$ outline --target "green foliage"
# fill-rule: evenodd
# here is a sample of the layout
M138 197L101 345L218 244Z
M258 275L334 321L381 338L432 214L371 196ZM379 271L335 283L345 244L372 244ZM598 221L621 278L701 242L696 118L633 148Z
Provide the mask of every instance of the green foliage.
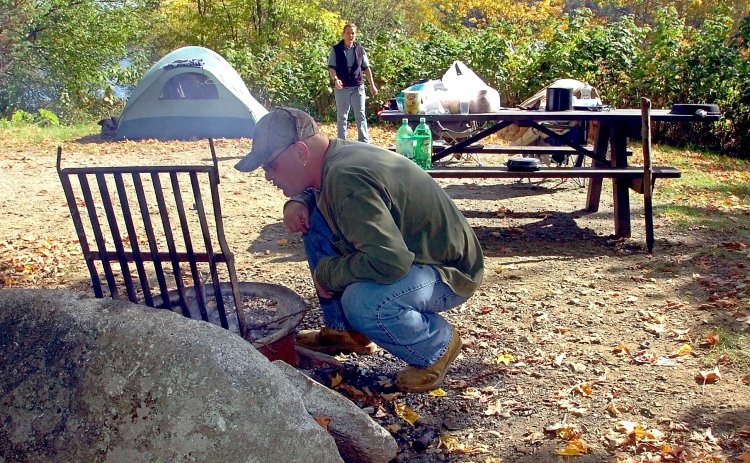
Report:
M13 57L0 76L0 110L7 112L19 107L33 112L43 107L68 117L80 110L89 108L92 102L101 98L101 92L111 79L108 70L127 54L127 47L131 40L138 42L143 35L143 22L139 20L139 1L100 2L96 0L84 0L73 2L58 0L1 0L3 6L14 9L20 15L7 18L9 32L2 43L4 55Z
M35 122L35 118L33 114L27 112L22 110L15 110L11 116L10 121L13 123L31 123Z
M59 117L52 112L48 110L42 108L37 112L39 113L38 120L38 124L42 126L60 126Z
M45 127L50 126L59 126L60 122L58 116L46 109L39 109L38 114L36 115L23 110L15 110L10 117L10 121L12 125L34 124Z

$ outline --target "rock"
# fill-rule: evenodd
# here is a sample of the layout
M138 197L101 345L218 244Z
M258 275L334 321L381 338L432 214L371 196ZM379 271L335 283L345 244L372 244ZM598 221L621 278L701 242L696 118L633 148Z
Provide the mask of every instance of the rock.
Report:
M246 341L219 327L169 312L109 299L87 299L68 291L7 289L0 291L0 363L3 371L0 386L0 461L171 462L203 461L208 462L341 462L333 439L307 414L299 393L279 370Z
M325 416L331 419L327 429L335 439L340 454L346 463L386 463L395 458L398 448L394 438L370 417L347 398L333 391L301 373L296 369L281 361L272 362L285 374L290 382L297 388L308 411L313 416Z

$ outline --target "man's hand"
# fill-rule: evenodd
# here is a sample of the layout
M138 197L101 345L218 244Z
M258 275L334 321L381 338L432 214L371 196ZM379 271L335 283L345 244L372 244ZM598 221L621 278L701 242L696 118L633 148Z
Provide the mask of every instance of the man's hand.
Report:
M309 223L309 210L305 204L297 201L291 200L285 206L283 212L283 222L285 227L291 232L300 232L304 234L308 232L310 224Z
M374 83L370 83L370 87L371 93L373 96L377 96L378 94L378 90L375 84Z

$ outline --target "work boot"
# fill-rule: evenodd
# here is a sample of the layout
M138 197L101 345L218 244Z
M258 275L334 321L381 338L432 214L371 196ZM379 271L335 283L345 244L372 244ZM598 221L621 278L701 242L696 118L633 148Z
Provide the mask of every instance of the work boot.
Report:
M408 366L399 371L397 375L396 384L397 388L404 392L422 392L429 391L436 388L442 381L450 365L456 358L460 352L462 345L461 339L454 328L450 343L447 349L443 355L437 362L430 366L425 368L420 368L412 366Z
M374 353L378 348L376 344L360 333L352 331L340 331L329 327L325 327L320 330L304 330L299 332L296 338L296 344L300 346L314 351L332 355L343 353L355 353L359 355L366 355Z

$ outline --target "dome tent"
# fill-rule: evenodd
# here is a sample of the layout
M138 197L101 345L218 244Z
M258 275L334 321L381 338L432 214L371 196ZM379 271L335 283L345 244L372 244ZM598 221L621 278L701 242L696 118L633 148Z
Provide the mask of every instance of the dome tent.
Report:
M252 137L256 122L268 112L251 94L237 72L223 57L211 50L196 46L187 46L173 51L163 57L147 71L130 96L120 117L115 136L116 139L133 139L154 138L158 139L225 138Z

